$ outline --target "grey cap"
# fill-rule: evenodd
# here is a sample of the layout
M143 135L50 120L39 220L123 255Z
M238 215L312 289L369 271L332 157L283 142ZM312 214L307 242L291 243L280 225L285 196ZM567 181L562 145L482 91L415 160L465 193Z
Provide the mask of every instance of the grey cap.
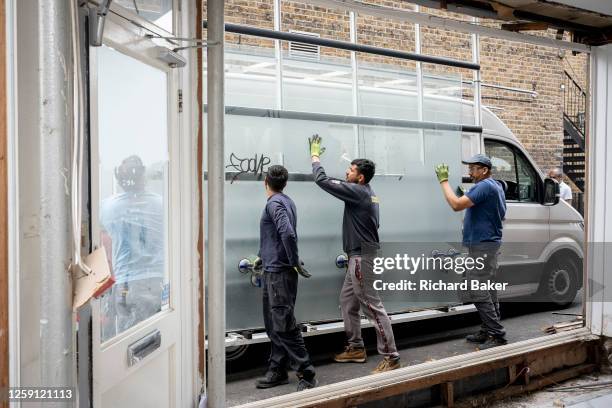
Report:
M490 159L486 155L482 154L477 154L475 155L469 159L465 160L462 161L463 164L481 164L489 168L492 168L492 163Z

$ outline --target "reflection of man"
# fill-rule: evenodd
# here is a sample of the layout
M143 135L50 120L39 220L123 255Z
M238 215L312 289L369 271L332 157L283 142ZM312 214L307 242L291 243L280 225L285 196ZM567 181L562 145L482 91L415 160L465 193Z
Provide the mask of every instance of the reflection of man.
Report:
M294 201L282 192L288 181L288 172L283 166L273 165L268 168L265 183L266 192L268 199L260 221L260 257L255 262L256 267L263 267L263 313L266 332L271 342L271 350L268 370L265 376L256 381L256 388L269 388L288 383L287 362L295 364L299 380L297 391L316 387L315 372L295 318L294 310L297 293L298 275L303 273L298 255L296 227L297 223L297 213Z
M362 257L366 244L378 246L379 240L378 232L379 222L379 201L369 184L375 173L375 163L366 159L354 159L346 172L346 181L331 179L326 175L319 158L324 149L321 148L321 138L316 134L310 140L312 166L316 184L325 191L344 202L343 231L343 248L349 257L348 268L340 296L340 303L344 324L344 328L348 338L348 345L344 351L333 358L337 362L358 362L362 363L366 361L366 353L360 327L360 308L376 330L378 351L384 358L372 373L394 370L400 367L399 356L395 343L391 323L381 300L373 286L371 257Z
M455 211L461 211L466 209L463 225L463 243L468 249L470 257L474 259L481 259L485 266L482 270L474 269L467 269L466 276L468 280L493 281L497 270L497 256L502 238L502 222L505 216L506 208L504 193L499 183L491 178L491 160L483 154L478 154L470 159L462 162L469 165L469 173L475 184L464 196L457 197L448 183L449 171L448 166L444 164L436 166L436 173L446 199L451 208ZM479 349L485 349L506 344L505 331L500 322L501 318L498 299L496 290L470 290L469 295L477 310L482 322L480 332L467 336L466 341L480 343Z
M548 177L555 179L559 183L560 195L560 199L564 200L571 205L572 201L572 193L571 189L563 180L563 171L559 168L554 168L549 171Z
M163 204L162 197L157 194L145 191L145 166L137 155L126 157L115 171L115 177L119 186L125 191L104 200L101 205L102 240L109 255L116 282L109 293L104 298L104 316L106 320L102 336L104 340L122 332L160 311L161 305L161 294L164 272L165 237Z

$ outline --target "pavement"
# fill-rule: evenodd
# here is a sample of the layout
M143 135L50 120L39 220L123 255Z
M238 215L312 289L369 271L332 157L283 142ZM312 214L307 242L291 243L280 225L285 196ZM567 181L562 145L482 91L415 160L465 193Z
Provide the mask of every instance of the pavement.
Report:
M412 322L394 326L394 332L401 359L402 365L413 365L474 351L477 347L463 340L465 336L478 330L480 325L476 313L431 319L426 321ZM344 334L339 333L305 338L306 344L316 369L320 386L368 375L382 358L376 353L376 343L374 331L366 328L363 332L368 352L368 361L363 364L350 363L346 364L333 363L332 356L343 348ZM240 360L228 362L227 389L227 404L232 406L296 392L297 380L291 373L289 384L263 390L255 389L254 380L266 371L266 363L269 352L269 344L252 345L247 352ZM502 305L502 322L507 331L508 342L516 342L545 335L542 329L557 323L574 320L574 315L583 313L580 292L574 303L565 309L559 310L535 303L506 303Z
M515 397L508 398L489 405L490 408L607 408L612 407L612 384L604 384L608 382L612 383L612 374L602 374L600 375L593 374L583 376L550 386L539 391ZM577 387L571 389L561 390L557 390L558 388Z

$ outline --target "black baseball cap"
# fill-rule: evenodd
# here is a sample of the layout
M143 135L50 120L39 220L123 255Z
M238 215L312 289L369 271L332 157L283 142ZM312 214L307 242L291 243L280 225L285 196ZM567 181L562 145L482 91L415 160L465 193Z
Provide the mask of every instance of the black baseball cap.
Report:
M469 159L465 160L462 161L463 164L480 164L491 169L492 167L492 163L490 159L486 155L482 154L477 154L475 155Z

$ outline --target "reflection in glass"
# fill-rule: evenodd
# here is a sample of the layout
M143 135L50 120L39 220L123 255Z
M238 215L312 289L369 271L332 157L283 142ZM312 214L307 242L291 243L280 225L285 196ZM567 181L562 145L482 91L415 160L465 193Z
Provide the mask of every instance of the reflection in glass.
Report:
M168 305L167 249L168 167L167 128L167 78L165 73L107 47L100 47L98 57L99 75L98 79L99 105L98 117L99 129L99 204L101 243L105 246L116 283L101 299L101 340L106 341L159 312Z
M277 109L277 97L276 93L277 83L277 63L273 48L256 47L228 45L225 54L225 94L227 106L235 106ZM204 76L208 72L204 66Z
M115 0L115 2L125 8L134 12L140 16L169 32L173 32L173 0Z
M401 71L394 67L368 62L358 59L357 81L358 89L359 113L363 116L410 120L418 120L416 77L415 73L410 71Z
M283 56L283 82L282 86L283 98L283 109L289 110L336 114L353 115L352 98L352 71L350 59L344 59L336 57L322 56L317 61L308 61L287 55Z

